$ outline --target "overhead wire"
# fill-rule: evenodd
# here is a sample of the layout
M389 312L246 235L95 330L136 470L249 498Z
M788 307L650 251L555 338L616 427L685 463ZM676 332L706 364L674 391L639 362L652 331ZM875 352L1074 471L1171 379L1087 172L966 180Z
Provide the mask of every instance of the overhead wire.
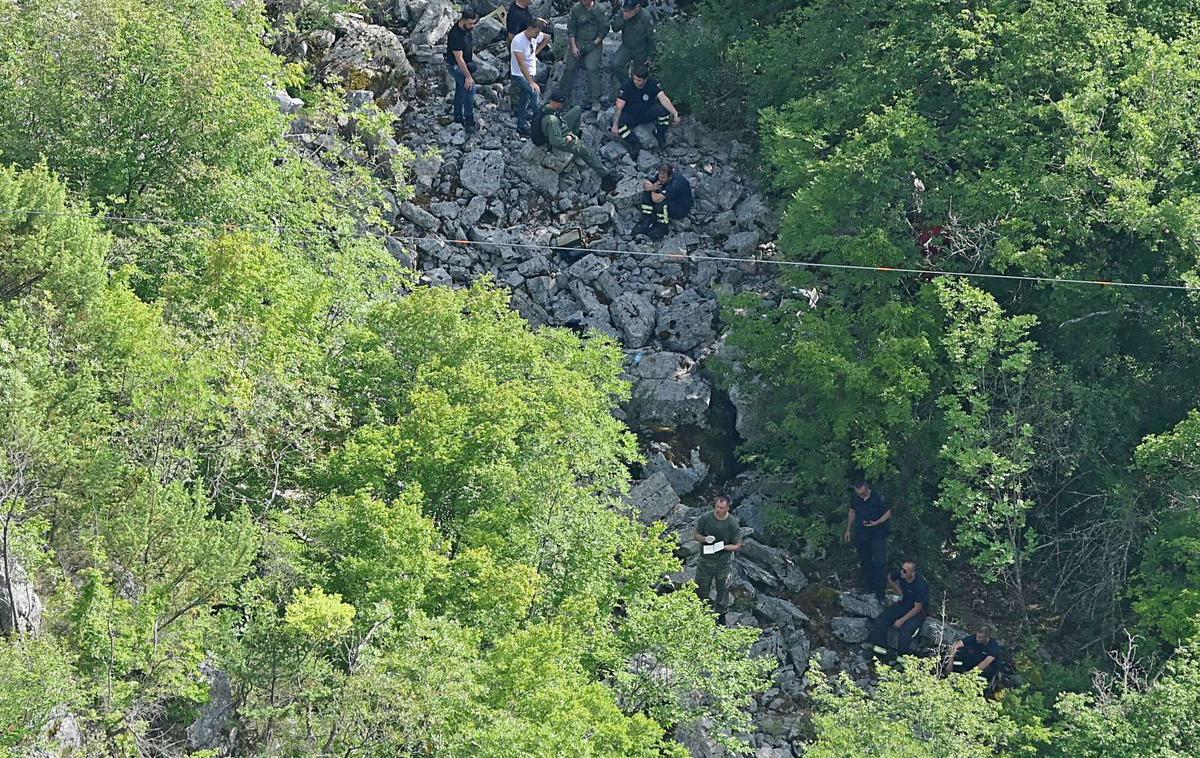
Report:
M1198 287L1186 284L1176 284L993 273L956 271L939 269L836 263L738 256L710 255L683 251L679 252L645 251L619 248L581 248L595 254L662 259L764 265L820 270L840 270L870 273L923 275L1026 282L1054 285L1075 285L1174 291L1200 291ZM0 216L36 215L93 219L117 223L218 229L224 231L252 231L273 233L281 237L294 236L312 239L315 235L312 229L293 229L281 224L269 225L206 221L188 221L149 216L93 215L80 212L30 209L0 209ZM393 239L414 244L424 242L452 245L540 250L555 249L556 245L502 241L476 240L414 235L390 235ZM349 236L364 237L369 236L357 233ZM329 230L331 236L338 233Z

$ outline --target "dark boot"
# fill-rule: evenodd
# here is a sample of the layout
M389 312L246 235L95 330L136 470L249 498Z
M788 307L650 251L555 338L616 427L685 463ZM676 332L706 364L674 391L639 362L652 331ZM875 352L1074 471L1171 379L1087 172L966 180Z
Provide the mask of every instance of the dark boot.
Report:
M649 232L654 224L654 220L652 216L643 214L638 222L634 227L631 234L635 237Z

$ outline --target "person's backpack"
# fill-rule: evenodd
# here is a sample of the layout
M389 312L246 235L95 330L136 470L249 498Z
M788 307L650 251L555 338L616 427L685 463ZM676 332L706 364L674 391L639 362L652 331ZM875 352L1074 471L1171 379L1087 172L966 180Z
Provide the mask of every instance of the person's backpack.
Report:
M543 126L543 120L547 113L539 108L535 114L535 117L531 120L530 131L530 139L534 145L543 146L548 146L548 141Z

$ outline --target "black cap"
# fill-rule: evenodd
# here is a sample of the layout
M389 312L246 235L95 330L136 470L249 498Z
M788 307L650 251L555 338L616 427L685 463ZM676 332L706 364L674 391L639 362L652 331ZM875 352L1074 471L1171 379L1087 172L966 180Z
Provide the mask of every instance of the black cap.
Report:
M624 0L623 7L626 10L632 10L640 6L642 0Z
M548 99L550 102L565 103L565 95L559 90L555 90L550 93Z

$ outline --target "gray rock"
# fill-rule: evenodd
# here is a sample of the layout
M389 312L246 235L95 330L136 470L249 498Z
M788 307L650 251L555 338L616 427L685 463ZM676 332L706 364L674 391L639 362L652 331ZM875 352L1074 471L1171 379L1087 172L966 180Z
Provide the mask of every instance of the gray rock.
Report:
M221 748L227 740L233 724L233 701L229 677L225 673L208 661L204 661L200 668L202 676L208 681L210 694L209 701L202 708L196 721L186 728L186 733L189 746L194 750L213 750Z
M609 262L605 259L601 258L589 253L577 261L568 268L567 274L576 279L589 283L595 281L609 266Z
M488 204L486 197L476 196L471 198L466 207L459 212L459 222L465 227L472 227L477 224L487 210Z
M553 276L538 276L530 278L525 281L525 285L533 301L544 307L549 306L558 287L557 277Z
M646 354L629 369L634 383L629 413L640 425L673 428L691 424L704 426L711 401L711 388L699 374L697 364L689 356L668 352Z
M754 562L762 566L777 578L779 585L794 593L802 591L808 584L807 579L804 575L793 563L785 551L766 545L752 538L745 538L743 542L743 547L739 554L740 559ZM742 505L737 510L737 515L742 519Z
M430 203L429 210L434 216L440 219L447 220L456 220L459 216L460 207L457 203L449 201Z
M535 254L521 261L517 266L517 271L524 277L528 278L550 274L554 271L549 260L544 256L540 254Z
M482 150L469 153L463 162L459 177L460 184L475 195L490 198L498 193L504 185L503 178L505 167L504 154L498 150Z
M703 344L710 344L716 337L714 322L718 307L716 301L697 299L685 302L674 302L659 311L656 326L656 334L664 349L675 352L688 352Z
M375 93L369 90L350 90L345 93L344 97L348 108L351 112L356 111L373 102L375 98Z
M413 181L418 191L424 192L430 190L437 178L444 161L441 155L435 152L430 151L415 155L409 166Z
M866 618L858 617L836 617L831 620L831 626L833 634L842 641L851 644L861 643L867 639L870 628L870 623Z
M746 227L753 225L763 228L767 228L771 225L770 212L769 208L759 195L753 194L740 201L735 209L735 215L739 226Z
M408 50L414 50L417 46L438 44L443 40L459 16L453 0L411 0L408 4L411 20L414 22L408 35Z
M673 514L681 505L681 501L664 475L657 473L633 486L625 500L632 508L639 520L647 524L664 519Z
M796 630L789 635L786 640L788 648L788 656L798 677L803 677L807 671L810 660L811 640L803 630Z
M610 204L607 203L603 205L597 205L586 208L582 211L581 216L584 225L591 226L601 226L608 223L612 218L615 212L615 208Z
M481 51L488 46L491 42L504 33L504 26L494 17L485 16L491 9L480 11L480 18L473 32L472 38L475 50Z
M808 623L809 619L800 609L790 602L781 598L763 595L759 597L755 607L755 616L765 624L781 626L789 629Z
M704 717L698 721L677 726L672 735L677 741L687 749L692 758L726 758L727 752L724 747L711 736L713 725L711 719Z
M923 622L918 638L925 644L931 647L948 646L966 636L966 631L935 618L929 617Z
M757 642L752 645L749 651L750 658L760 658L764 657L773 658L781 663L786 659L788 652L782 633L777 629L771 629L764 632Z
M842 608L851 615L873 619L882 612L882 606L874 595L861 593L841 592L839 601Z
M493 84L500 81L508 76L508 71L503 62L493 55L484 50L474 55L473 59L477 66L476 70L473 75L477 85L484 85Z
M559 180L560 172L544 165L541 160L543 156L526 153L522 158L513 163L514 170L527 182L528 186L546 196L551 197L557 197L559 190ZM552 152L528 143L536 153L553 154ZM570 161L571 156L563 153L559 153L564 156Z
M725 250L735 255L743 257L748 256L756 250L760 241L760 234L756 231L743 231L729 235L724 246Z
M821 647L814 651L813 656L821 670L827 673L835 670L838 665L838 657L835 651L827 647Z
M432 286L451 286L454 282L453 278L445 268L441 267L437 267L425 273L421 278Z
M15 557L10 556L7 562L9 571L5 573L4 563L0 561L0 631L6 634L17 633L37 634L40 630L43 612L43 603L24 567Z
M302 109L305 105L302 99L290 96L285 90L276 90L271 94L279 106L280 112L285 115L290 115Z
M440 227L440 223L437 217L425 210L407 201L400 204L399 211L400 216L414 224L428 231L435 231Z
M390 236L385 239L385 244L390 254L403 265L410 268L415 266L416 259L414 254L409 248L406 242L400 240Z
M648 473L660 473L667 477L673 490L681 496L689 494L695 490L704 480L708 476L709 466L701 459L699 448L693 448L690 452L688 464L677 464L668 458L661 452L657 451L650 455L644 468ZM616 303L610 309L613 315L614 323L617 322Z
M657 317L657 313L653 305L645 298L635 293L627 292L616 298L610 309L613 324L622 332L624 345L629 348L643 347L653 335Z
M414 71L405 54L404 48L398 37L383 27L372 25L351 14L334 14L334 21L339 37L322 59L318 67L318 77L325 83L339 85L345 89L365 89L373 92L379 105L386 108L398 101L399 95L409 87Z

